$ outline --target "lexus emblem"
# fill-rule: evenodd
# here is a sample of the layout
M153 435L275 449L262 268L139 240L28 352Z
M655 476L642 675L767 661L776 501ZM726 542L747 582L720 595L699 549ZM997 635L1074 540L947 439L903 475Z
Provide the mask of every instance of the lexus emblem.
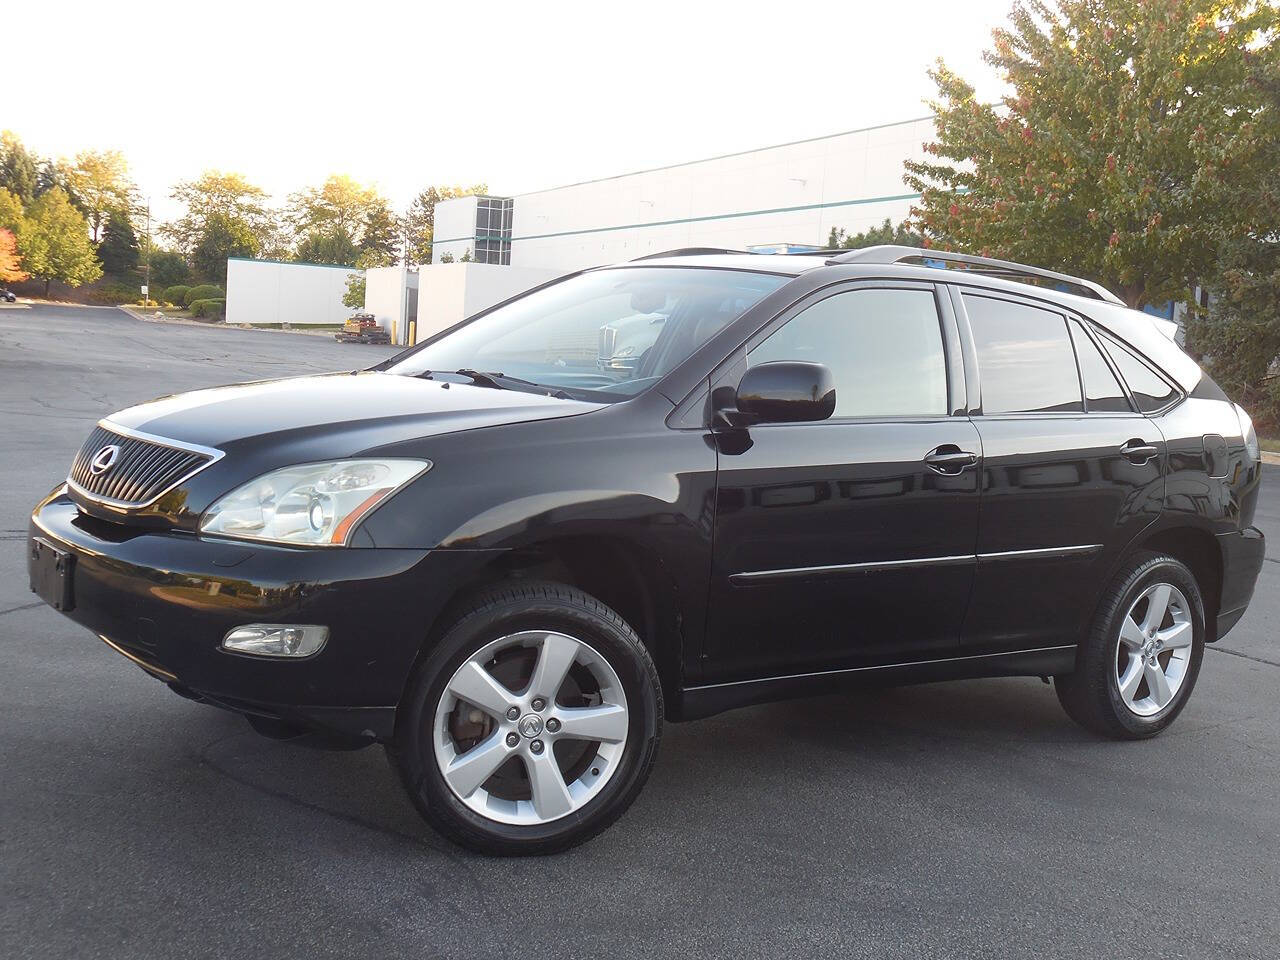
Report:
M106 445L96 452L91 461L89 467L90 473L96 476L105 472L113 466L118 458L121 449L116 445Z
M537 736L542 732L543 726L542 718L536 714L527 714L519 720L518 726L520 733L529 739Z

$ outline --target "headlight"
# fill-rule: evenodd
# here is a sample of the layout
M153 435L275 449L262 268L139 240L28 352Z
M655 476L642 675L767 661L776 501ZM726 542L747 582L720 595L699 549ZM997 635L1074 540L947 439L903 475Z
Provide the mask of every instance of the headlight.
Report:
M344 545L356 524L396 490L430 468L430 460L376 459L335 461L292 466L266 474L232 491L215 502L201 518L200 532L230 537L293 544L320 545Z
M1245 442L1247 453L1253 462L1261 459L1260 447L1255 428L1249 415L1239 404L1234 404Z

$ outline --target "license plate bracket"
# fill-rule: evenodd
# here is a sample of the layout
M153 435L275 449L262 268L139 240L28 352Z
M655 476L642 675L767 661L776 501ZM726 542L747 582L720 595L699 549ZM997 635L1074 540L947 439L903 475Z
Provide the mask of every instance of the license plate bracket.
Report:
M55 609L65 613L74 608L73 575L75 556L68 551L60 549L41 537L33 537L29 544L28 566L30 589Z

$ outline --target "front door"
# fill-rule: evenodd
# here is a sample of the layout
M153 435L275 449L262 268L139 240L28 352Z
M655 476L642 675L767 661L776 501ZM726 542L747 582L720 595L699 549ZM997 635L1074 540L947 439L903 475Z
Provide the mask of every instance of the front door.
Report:
M863 282L818 292L750 340L738 366L717 382L734 384L747 365L784 359L826 363L837 382L834 417L820 423L763 425L719 435L713 569L705 668L711 683L954 655L972 582L978 517L979 436L963 410L963 377L952 315L932 284Z

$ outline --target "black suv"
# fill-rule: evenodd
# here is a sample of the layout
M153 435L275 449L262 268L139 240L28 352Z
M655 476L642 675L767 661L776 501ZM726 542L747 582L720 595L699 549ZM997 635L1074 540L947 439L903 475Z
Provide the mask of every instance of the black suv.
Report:
M516 854L560 850L600 832L634 800L653 764L664 719L688 720L751 703L870 685L998 675L1051 675L1066 713L1099 735L1148 738L1169 725L1191 696L1205 649L1243 616L1263 559L1263 536L1252 525L1260 478L1259 444L1248 417L1173 342L1174 325L1126 308L1107 290L1078 279L1001 261L899 247L786 256L689 249L572 275L505 302L371 369L197 391L133 407L100 421L73 462L69 477L33 510L28 565L33 590L181 696L241 713L267 736L319 730L351 742L383 742L421 815L453 840L482 851Z

